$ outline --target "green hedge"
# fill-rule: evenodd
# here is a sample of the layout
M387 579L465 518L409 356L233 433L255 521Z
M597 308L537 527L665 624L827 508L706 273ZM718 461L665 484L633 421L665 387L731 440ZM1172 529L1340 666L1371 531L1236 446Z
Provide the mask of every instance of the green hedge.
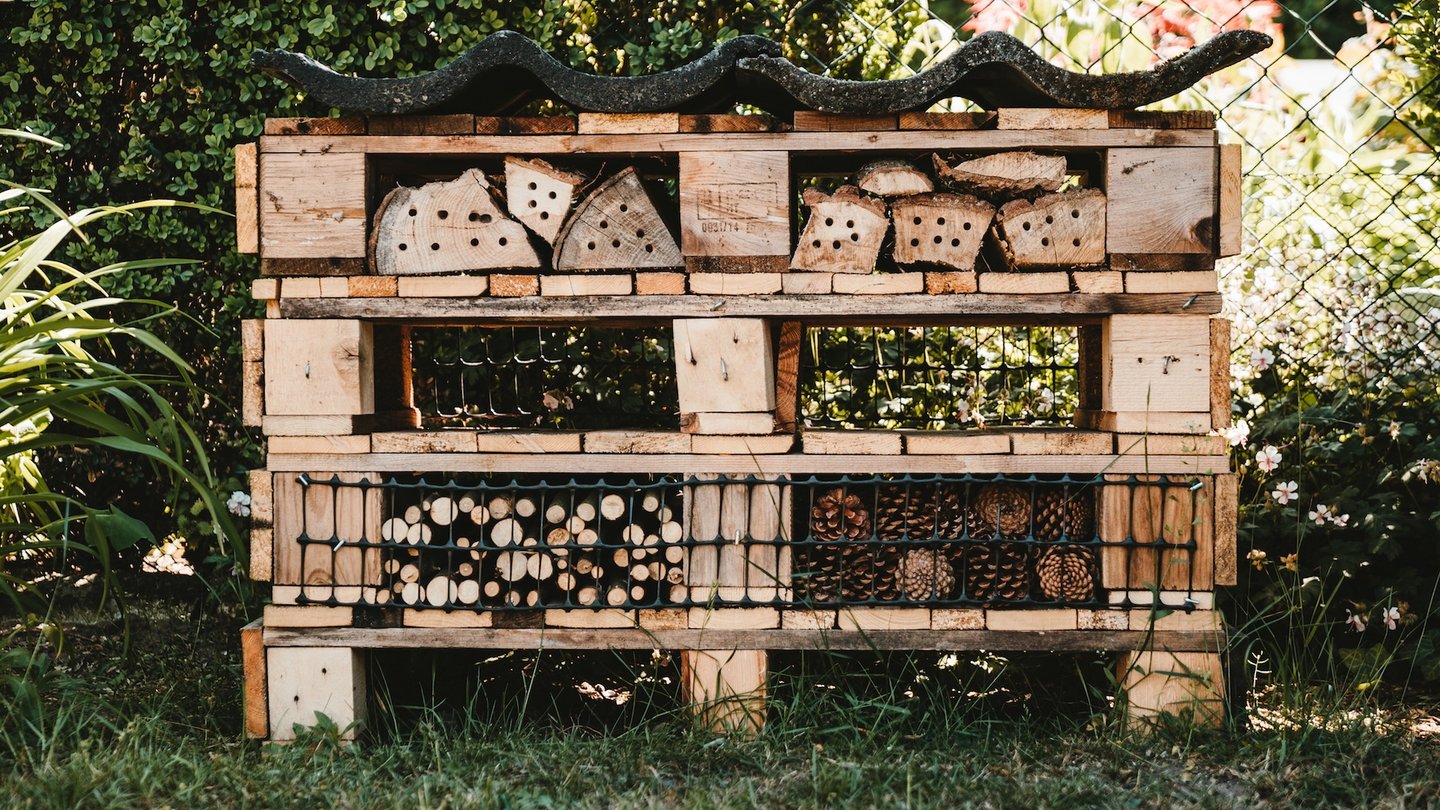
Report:
M563 60L608 74L640 73L678 64L705 52L709 42L743 33L762 33L787 42L793 59L812 68L831 63L839 76L877 77L903 69L890 55L922 18L915 12L890 15L884 2L861 0L843 13L821 3L793 13L785 3L730 3L695 0L656 3L608 2L595 6L557 0L482 2L475 0L369 0L355 3L162 0L145 3L113 3L108 0L33 0L0 6L0 26L9 42L0 64L0 126L27 128L66 144L62 150L7 145L0 153L0 177L52 189L58 203L71 206L171 197L233 209L232 146L258 137L268 116L327 115L336 112L307 101L281 82L250 69L252 49L280 47L302 51L340 70L383 76L408 75L441 66L486 35L506 27L521 31ZM203 265L125 275L111 285L115 295L173 301L188 318L173 318L156 330L197 367L197 381L213 394L204 414L197 415L220 471L241 489L241 471L260 462L257 440L238 425L238 319L261 313L247 293L258 267L254 257L235 254L232 220L189 210L111 218L65 258L80 266L154 256L202 258ZM187 508L159 502L144 468L127 468L119 459L52 457L45 464L52 486L82 494L90 503L118 503L162 533L198 529L186 522Z

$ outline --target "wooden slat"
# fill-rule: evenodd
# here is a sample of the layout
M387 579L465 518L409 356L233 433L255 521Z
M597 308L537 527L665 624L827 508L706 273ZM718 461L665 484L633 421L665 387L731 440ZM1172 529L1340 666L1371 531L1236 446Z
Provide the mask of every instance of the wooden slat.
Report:
M783 321L779 326L775 371L776 377L774 421L777 430L784 432L795 432L798 420L799 394L798 380L800 347L804 334L803 324L797 321Z
M1216 121L1216 113L1200 110L1166 111L1110 109L1108 113L1108 124L1112 128L1206 129L1214 129Z
M490 289L490 295L500 298L508 298L534 296L539 295L539 277L535 275L517 274L492 274L489 281Z
M904 434L906 453L920 455L969 455L1010 453L1012 449L1010 433L998 431L917 431Z
M680 114L679 119L680 131L686 133L755 132L774 132L781 131L786 128L781 122L767 115L717 114Z
M1159 715L1184 715L1197 725L1217 728L1223 725L1226 712L1223 666L1220 657L1213 653L1177 652L1158 650L1125 653L1118 664L1117 680L1124 696L1123 703L1128 721L1133 725L1151 722Z
M679 115L675 113L599 113L583 112L578 115L578 132L583 135L618 134L648 134L675 133L680 131Z
M1205 651L1218 650L1221 641L1214 632L1079 630L1048 631L932 630L857 631L779 628L761 631L702 629L502 629L342 628L301 631L265 629L264 642L271 648L304 647L503 649L692 649L702 646L735 649L933 650L1058 651L1129 650L1151 645L1159 649Z
M1243 197L1242 148L1240 144L1222 144L1219 148L1219 195L1218 206L1219 228L1217 254L1222 257L1238 255L1242 251L1243 229Z
M241 366L242 422L245 426L260 427L263 421L264 404L263 377L263 321L256 319L246 319L241 321L241 341L242 349Z
M264 338L266 388L265 413L279 415L350 415L371 413L374 409L374 379L373 332L371 324L354 320L328 320L294 321L266 319Z
M897 118L893 115L850 115L798 110L793 113L793 126L795 131L844 132L868 132L892 130L897 129Z
M981 293L1004 295L1051 295L1068 293L1070 288L1069 274L1064 272L1018 272L1014 273L994 272L981 272L979 276L979 289Z
M680 426L682 432L697 435L716 435L733 436L770 434L777 430L777 418L774 412L728 412L687 413L681 415Z
M698 272L689 274L689 287L693 294L700 295L742 296L749 295L769 295L782 291L782 279L785 274L774 272Z
M545 296L585 296L608 295L629 295L633 289L633 280L630 274L567 274L565 275L545 275L540 277L540 295Z
M803 453L810 454L837 455L835 454L896 455L902 453L902 434L893 431L849 430L807 430L801 433Z
M257 618L240 629L242 658L243 688L243 707L245 736L254 739L265 738L269 733L266 653L263 641L263 621Z
M682 413L773 412L775 408L774 356L768 323L759 319L682 320L674 322L674 350L679 406Z
M760 650L706 650L687 650L680 655L682 696L703 726L722 733L754 733L764 725L767 664L767 653Z
M266 651L268 684L269 740L295 740L294 725L311 726L317 722L317 713L323 713L341 729L341 739L354 739L366 714L365 668L362 654L354 650L330 647L293 647L279 648L272 645Z
M338 415L266 415L262 422L262 432L268 436L313 436L344 435L368 432L373 427L374 416L370 414L340 414Z
M274 257L267 255L261 257L261 273L270 276L348 276L366 273L367 262L363 256L348 257Z
M1112 271L1076 271L1071 273L1074 288L1079 293L1119 293L1124 292L1124 273Z
M1227 456L1081 456L947 455L791 454L746 456L689 454L682 452L657 453L644 448L659 445L690 447L690 435L678 433L627 431L585 433L585 454L456 453L445 456L442 466L449 472L490 472L663 473L703 470L734 474L852 474L858 471L901 473L1050 473L1095 474L1103 472L1189 474L1209 474L1229 469ZM435 459L429 454L377 453L350 455L271 455L267 467L275 472L301 472L311 469L346 471L372 470L390 472L434 469Z
M786 272L781 276L782 286L781 292L786 295L821 295L830 293L833 289L833 281L835 274L823 272L798 272L794 273Z
M474 116L474 132L478 134L499 135L547 135L574 134L577 130L577 120L572 116L555 115L547 116L494 117L490 116Z
M978 289L978 280L976 274L972 272L940 271L924 272L925 284L925 291L930 294L976 293ZM1119 289L1112 292L1120 292Z
M273 574L273 526L274 516L273 493L273 476L266 470L253 470L248 472L248 488L251 499L250 532L249 538L250 548L248 572L251 579L260 582L271 582Z
M635 273L635 292L639 295L684 295L686 291L686 275L680 272L652 271Z
M1211 427L1217 431L1230 427L1233 407L1233 395L1230 384L1231 331L1232 327L1230 320L1213 317L1210 321L1210 397Z
M304 117L300 118L266 118L264 126L264 134L268 136L283 135L316 136L329 135L364 135L367 131L366 120L360 117Z
M368 134L375 136L454 135L470 134L475 131L474 116L467 114L447 114L445 115L399 115L373 116L368 119Z
M1220 311L1221 297L1217 294L1096 295L1037 295L1029 291L1034 282L1022 279L1017 283L1028 288L1026 293L888 296L883 302L860 296L750 295L625 296L503 300L488 298L286 299L279 304L282 316L293 319L346 318L407 321L414 323L444 323L479 319L510 322L559 321L580 324L612 320L735 317L793 318L812 323L905 323L928 318L951 323L955 318L981 316L1017 323L1036 315L1084 317L1116 313L1123 314L1214 313ZM1054 283L1047 281L1037 291L1067 292L1066 273L1056 273ZM1051 275L1047 273L984 273L981 278ZM757 274L732 274L737 279L750 278ZM527 279L538 289L536 277L527 275Z
M1202 316L1154 315L1118 315L1107 319L1103 327L1104 356L1102 410L1117 412L1161 412L1210 413L1210 367L1211 339L1209 318Z
M919 272L902 272L882 274L856 274L842 273L834 275L832 289L835 294L888 295L921 293L924 289L924 274Z
M463 276L407 276L397 278L397 295L404 297L473 297L483 295L488 291L488 276L465 275Z
M259 215L257 145L253 143L245 143L234 146L235 227L236 225L237 253L252 254L259 252Z
M970 130L981 129L995 121L995 112L928 113L922 112L907 112L898 114L898 127L902 130Z
M1205 130L1118 129L1074 130L876 131L859 132L825 131L770 133L511 136L485 135L463 136L335 136L330 138L266 136L260 142L261 153L296 153L307 150L320 150L335 154L373 152L383 154L519 154L534 155L678 153L688 151L762 151L821 152L890 151L972 151L1024 149L1067 150L1126 147L1215 147L1216 133Z
M1218 274L1214 271L1134 271L1124 273L1124 286L1127 293L1170 293L1193 292L1215 292L1218 288Z
M312 436L273 436L267 440L267 452L279 454L334 453L367 453L371 451L370 435L314 435Z
M1038 108L1012 108L1002 107L998 110L997 125L999 130L1101 130L1109 128L1109 116L1107 110L1089 109Z
M1215 541L1214 584L1219 585L1237 585L1238 552L1237 547L1238 499L1238 477L1233 474L1217 475L1215 489Z

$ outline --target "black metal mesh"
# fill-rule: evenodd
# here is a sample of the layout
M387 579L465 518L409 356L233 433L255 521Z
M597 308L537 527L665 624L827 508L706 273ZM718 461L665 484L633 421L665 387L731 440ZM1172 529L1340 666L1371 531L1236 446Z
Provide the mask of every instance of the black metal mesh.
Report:
M678 396L674 377L671 330L667 327L636 329L530 327L451 327L414 329L412 347L416 403L427 427L485 427L578 429L672 427L677 423Z
M809 427L860 428L964 429L989 425L1068 424L1078 402L1078 330L1073 327L1037 326L1022 327L960 326L954 327L857 327L809 329L801 353L800 389L803 417Z
M1209 589L1214 555L1213 482L1192 476L1013 476L947 475L776 478L655 476L642 479L543 477L380 478L354 475L317 480L299 476L305 507L299 536L276 538L279 549L296 548L305 583L300 602L470 612L752 606L806 609L875 606L1125 606L1150 603L1157 590L1174 602Z

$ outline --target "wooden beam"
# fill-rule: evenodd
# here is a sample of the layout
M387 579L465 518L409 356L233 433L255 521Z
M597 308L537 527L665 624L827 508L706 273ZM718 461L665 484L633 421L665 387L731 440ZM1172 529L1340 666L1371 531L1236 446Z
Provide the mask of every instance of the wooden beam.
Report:
M269 729L266 661L266 653L263 641L263 620L257 619L240 628L243 681L243 710L245 735L253 740L268 737Z
M1163 650L1216 651L1222 642L1214 631L1058 630L1045 632L972 630L843 630L789 629L783 627L763 630L676 629L531 629L319 628L301 631L266 628L263 641L270 648L305 647L503 649L689 649L701 648L755 649L916 650L1076 651L1137 649L1148 644Z
M259 214L257 144L245 143L234 146L235 222L238 253L253 254L259 252Z

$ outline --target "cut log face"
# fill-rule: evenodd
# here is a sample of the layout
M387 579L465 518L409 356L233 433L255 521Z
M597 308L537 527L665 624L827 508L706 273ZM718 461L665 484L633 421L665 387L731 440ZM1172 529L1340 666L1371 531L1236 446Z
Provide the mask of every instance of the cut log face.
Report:
M371 252L375 272L384 275L416 275L502 268L538 268L541 263L522 225L506 216L496 203L489 183L481 172L471 168L455 180L427 184L418 188L400 187L390 192L382 203L371 238Z
M862 195L854 186L843 186L830 196L816 189L807 189L802 196L811 211L791 263L791 270L804 271L852 273L868 273L873 272L881 243L889 225L883 201Z
M986 232L995 214L995 208L988 203L966 195L935 193L897 199L892 205L895 234L894 260L901 265L927 264L965 271L972 271Z
M962 190L988 196L1024 194L1059 191L1066 177L1066 161L1064 157L1043 155L1024 151L999 153L961 162L952 167L935 154L933 160L938 176Z
M1005 260L1012 269L1023 269L1099 265L1105 262L1106 197L1099 189L1074 189L1062 193L1046 195L1033 201L1015 200L1001 207L995 219Z
M884 197L906 196L926 193L934 190L934 184L931 178L908 162L895 160L880 160L868 164L861 169L857 176L857 184L861 190Z
M507 208L511 215L548 243L553 246L573 203L576 189L585 182L583 176L557 169L545 161L537 159L528 160L506 156L505 162Z
M583 200L565 224L556 241L555 269L561 272L626 269L652 269L678 267L683 264L678 246L645 190L634 167L628 167L604 182Z

